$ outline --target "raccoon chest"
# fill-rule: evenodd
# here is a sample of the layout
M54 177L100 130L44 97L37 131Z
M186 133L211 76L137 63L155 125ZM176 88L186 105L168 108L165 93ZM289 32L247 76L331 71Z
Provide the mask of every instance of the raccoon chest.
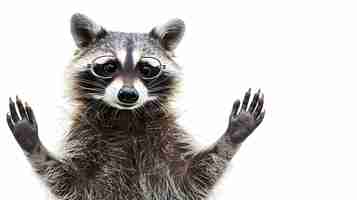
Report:
M166 152L162 151L161 147L157 146L153 146L148 144L134 144L126 150L124 154L125 159L123 159L119 162L117 162L118 166L122 169L120 172L120 177L114 177L117 178L126 177L124 182L130 183L123 186L126 187L131 185L131 191L136 191L146 196L147 197L143 199L156 199L149 196L152 195L157 195L162 192L167 193L169 189L169 186L175 185L173 177L172 161L167 157Z
M114 167L113 163L103 167L102 173L92 182L96 183L91 188L95 193L103 195L105 193L108 197L116 199L158 200L166 199L164 196L160 197L159 196L173 193L174 189L169 187L175 185L168 165L164 162L159 162L156 158L150 157L150 160L147 156L147 158L136 159L128 158L121 161L126 161L126 163L121 162L120 164L116 163L116 167Z

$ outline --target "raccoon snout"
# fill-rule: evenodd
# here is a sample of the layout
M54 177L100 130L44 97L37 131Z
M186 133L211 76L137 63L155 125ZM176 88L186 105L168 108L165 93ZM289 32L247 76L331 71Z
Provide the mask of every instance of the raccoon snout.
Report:
M119 91L117 95L117 97L120 103L123 103L125 105L131 105L135 104L138 100L139 98L139 94L136 89L132 87L124 86Z

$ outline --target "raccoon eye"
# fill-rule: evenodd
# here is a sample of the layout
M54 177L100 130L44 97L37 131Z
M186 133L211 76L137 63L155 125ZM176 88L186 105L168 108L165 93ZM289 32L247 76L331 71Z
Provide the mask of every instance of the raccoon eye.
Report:
M155 58L147 57L145 57L137 64L136 68L144 80L145 79L153 79L157 77L161 74L163 65L162 67L161 63Z
M101 78L112 78L113 74L117 71L119 64L116 60L108 60L108 57L101 57L95 61L92 66L91 70L93 74L94 75Z
M111 74L115 72L117 68L115 64L116 63L108 63L104 64L103 68L103 72L107 74Z
M93 66L93 70L92 70L94 73L96 75L103 78L111 78L114 73L116 72L117 68L117 67L114 63L108 62L110 63L101 64L97 64Z

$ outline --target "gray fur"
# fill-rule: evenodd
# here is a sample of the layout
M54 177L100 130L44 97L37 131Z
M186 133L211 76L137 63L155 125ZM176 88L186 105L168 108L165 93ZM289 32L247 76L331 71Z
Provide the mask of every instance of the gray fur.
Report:
M95 41L101 34L105 34L105 32L103 28L84 15L82 14L77 13L72 16L71 21L71 32L77 46L81 48L90 45L90 44L95 42Z
M183 37L185 30L185 25L183 21L179 19L173 19L163 24L155 27L150 33L153 37L158 38L158 39L163 47L168 51L172 51L176 49L177 45L179 44Z
M205 149L198 149L192 144L190 135L176 122L176 114L170 105L180 79L178 66L173 59L171 54L182 38L184 30L184 25L182 21L176 19L155 28L149 33L130 33L106 31L83 15L77 14L72 17L72 33L79 50L69 67L70 95L76 107L72 117L72 125L69 132L66 136L64 147L64 154L58 159L48 152L37 136L37 124L31 109L28 105L24 107L18 98L16 104L21 116L19 117L14 103L10 100L10 112L7 116L7 121L10 128L21 147L25 152L35 171L57 199L62 200L204 200L222 175L243 141L249 136L262 121L265 111L261 112L263 105L263 95L258 91L248 109L247 108L250 95L250 89L245 95L242 108L239 101L235 102L230 116L227 130L216 143ZM135 110L121 110L110 106L101 101L100 96L103 88L96 88L95 93L87 90L89 86L103 84L94 78L87 79L88 66L94 58L107 54L118 56L118 52L129 49L139 52L141 56L150 56L158 58L166 65L165 72L166 79L158 79L154 84L146 83L149 91L165 90ZM169 37L164 36L171 33Z

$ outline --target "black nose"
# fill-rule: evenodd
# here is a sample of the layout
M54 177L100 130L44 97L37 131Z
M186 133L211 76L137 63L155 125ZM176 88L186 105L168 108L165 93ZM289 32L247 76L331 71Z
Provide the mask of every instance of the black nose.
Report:
M125 86L119 90L117 97L119 101L125 104L133 104L139 99L139 95L135 88Z

